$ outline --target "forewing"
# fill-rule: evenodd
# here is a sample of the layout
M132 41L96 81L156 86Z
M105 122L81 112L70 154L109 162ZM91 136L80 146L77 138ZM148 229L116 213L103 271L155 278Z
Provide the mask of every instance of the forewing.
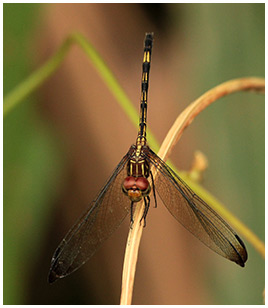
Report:
M129 156L128 153L120 162L110 178L99 194L95 201L93 201L87 210L74 225L60 244L53 256L48 280L51 282L70 274L86 262L95 252L106 239L116 230L130 210L130 200L122 193L122 184L124 179L127 175L125 166Z
M158 171L155 180L155 187L163 202L172 215L187 229L201 241L210 248L219 254L230 260L235 262L241 266L243 266L247 259L247 254L244 243L226 222L210 207L198 196L194 193L184 181L178 177L174 171L170 168L151 150L149 150L148 158Z

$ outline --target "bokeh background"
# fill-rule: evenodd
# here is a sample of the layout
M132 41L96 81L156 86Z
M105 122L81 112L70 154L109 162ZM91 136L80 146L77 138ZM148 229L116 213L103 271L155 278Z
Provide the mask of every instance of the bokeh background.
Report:
M128 219L102 247L87 264L74 274L49 286L47 278L51 257L59 242L97 193L136 137L137 128L132 125L80 48L74 45L57 72L32 95L16 107L4 120L4 304L119 304L123 258L129 223ZM229 79L250 76L264 77L264 4L4 4L4 94L6 94L53 55L70 32L79 31L90 40L112 70L137 109L139 105L142 52L144 33L154 31L155 37L150 81L148 123L160 143L180 112L192 101L209 89ZM180 226L160 202L157 209L150 209L140 248L133 300L133 304L263 304L264 261L246 240L249 258L243 269L210 251ZM241 93L224 98L204 111L185 132L172 154L173 163L182 171L190 168L195 150L201 150L208 157L209 167L204 175L203 185L264 241L264 96L251 93Z

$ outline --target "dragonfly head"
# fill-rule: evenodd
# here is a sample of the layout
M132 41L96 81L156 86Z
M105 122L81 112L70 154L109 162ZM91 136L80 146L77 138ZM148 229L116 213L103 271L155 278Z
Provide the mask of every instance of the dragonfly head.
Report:
M124 181L122 187L124 194L128 196L131 201L135 202L139 202L141 199L149 194L151 190L151 187L148 181L145 177L138 177L128 176Z

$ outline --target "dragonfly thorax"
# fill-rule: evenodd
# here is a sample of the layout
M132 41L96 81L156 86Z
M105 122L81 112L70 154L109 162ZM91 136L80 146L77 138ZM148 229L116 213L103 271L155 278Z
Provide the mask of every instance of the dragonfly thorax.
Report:
M139 177L143 177L148 178L150 173L150 164L147 158L146 157L146 152L148 151L148 147L144 145L132 145L129 152L130 156L129 160L127 164L127 174L128 176Z

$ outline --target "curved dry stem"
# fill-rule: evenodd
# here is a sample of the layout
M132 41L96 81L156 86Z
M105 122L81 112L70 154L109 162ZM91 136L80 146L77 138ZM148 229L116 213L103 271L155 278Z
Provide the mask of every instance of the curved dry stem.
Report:
M264 79L251 77L253 78L245 78L228 81L214 88L207 92L187 107L179 116L169 131L158 153L158 154L163 160L167 160L173 148L180 138L185 128L190 125L196 116L203 110L221 97L240 91L251 91L264 93L265 85ZM131 304L138 252L140 242L143 228L142 224L139 223L143 213L143 203L140 202L135 209L133 229L130 229L125 253L122 281L121 297L120 304L123 305L127 305ZM265 252L264 245L251 230L250 230L241 222L228 211L211 195L203 189L201 194L197 184L187 179L187 183L202 198L237 230L249 241L250 241L257 251L259 251L263 257ZM156 170L153 170L153 176L156 177Z
M221 98L230 94L241 91L252 91L262 93L264 93L265 87L265 80L261 78L250 77L252 78L244 78L231 80L223 83L219 85L208 91L188 106L178 117L169 131L165 139L162 144L158 154L164 161L168 158L173 148L180 138L183 132L191 123L198 114L211 104Z

